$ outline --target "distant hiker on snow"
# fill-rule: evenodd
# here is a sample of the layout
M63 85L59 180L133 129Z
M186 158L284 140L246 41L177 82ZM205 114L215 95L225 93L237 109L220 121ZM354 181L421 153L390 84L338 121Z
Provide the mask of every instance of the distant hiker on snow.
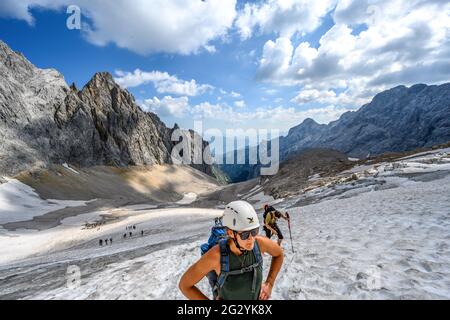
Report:
M258 235L260 225L255 209L246 201L233 201L226 206L223 215L223 225L213 227L211 237L207 244L202 245L202 257L190 267L180 279L179 286L182 293L189 299L208 299L208 297L197 288L196 284L206 276L212 286L213 298L217 300L266 300L270 298L276 278L283 262L283 250L273 242L266 238ZM263 281L263 263L262 255L266 252L272 256L271 266L266 280ZM220 238L214 237L221 234Z
M282 213L265 203L264 208L264 212L263 216L264 222L264 226L263 228L266 234L267 238L269 238L270 239L272 235L277 235L278 239L278 245L281 245L281 243L284 238L282 233L278 225L277 226L277 221L280 217L288 221L289 217L287 213L285 214Z

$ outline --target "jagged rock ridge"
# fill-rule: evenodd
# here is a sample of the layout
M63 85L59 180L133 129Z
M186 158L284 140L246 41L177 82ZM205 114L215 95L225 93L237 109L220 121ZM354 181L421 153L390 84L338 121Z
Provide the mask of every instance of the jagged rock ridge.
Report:
M0 42L0 174L13 175L25 170L44 167L51 163L61 164L66 162L75 165L83 166L106 165L124 166L172 163L171 152L176 142L170 141L173 129L166 127L156 114L145 112L136 104L133 96L114 82L112 76L105 72L96 73L90 81L79 91L73 84L69 87L60 73L53 69L38 69L21 54L13 51L4 43ZM207 174L212 174L211 166L204 164L192 165ZM189 133L192 138L195 133L190 130ZM203 140L203 149L208 145Z

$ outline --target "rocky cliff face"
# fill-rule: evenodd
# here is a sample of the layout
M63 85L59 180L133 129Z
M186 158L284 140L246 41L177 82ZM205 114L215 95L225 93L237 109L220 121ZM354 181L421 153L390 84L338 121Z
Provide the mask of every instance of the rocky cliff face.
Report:
M290 130L288 135L280 140L280 146L282 157L286 159L299 152L308 148L317 147L333 148L354 157L361 158L381 154L385 152L400 152L422 147L426 147L450 141L450 83L445 84L428 86L424 84L418 84L411 87L399 86L377 94L370 103L363 106L357 111L344 113L339 120L332 122L327 125L320 125L309 119L305 120L302 124Z
M97 73L80 91L73 85L69 87L60 73L52 69L40 69L31 64L24 56L11 50L6 44L0 41L0 174L11 175L38 167L44 167L51 163L61 164L65 162L80 166L109 165L121 166L172 163L171 152L175 143L171 141L172 129L166 127L155 114L142 111L136 104L132 95L118 86L109 73ZM194 166L207 174L212 174L211 166L204 164ZM188 132L193 137L194 131ZM208 145L203 142L203 149Z

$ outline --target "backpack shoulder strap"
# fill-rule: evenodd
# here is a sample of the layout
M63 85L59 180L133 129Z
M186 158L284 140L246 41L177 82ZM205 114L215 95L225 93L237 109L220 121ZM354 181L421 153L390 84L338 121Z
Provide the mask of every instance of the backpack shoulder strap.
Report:
M259 246L258 242L255 238L255 243L253 248L253 252L256 259L256 263L259 264L261 264L263 261L262 255Z
M229 272L229 254L227 246L227 239L225 238L219 240L219 245L221 257L221 273L222 271L226 272Z
M229 254L227 246L227 239L225 238L226 239L221 239L219 242L220 254L220 258L221 270L216 283L215 290L220 290L220 289L223 285L230 271L229 268Z
M262 269L263 260L259 246L258 242L255 238L255 243L253 248L253 252L256 260L255 266L253 270L252 293L253 291L254 293L256 289L257 269L260 265Z

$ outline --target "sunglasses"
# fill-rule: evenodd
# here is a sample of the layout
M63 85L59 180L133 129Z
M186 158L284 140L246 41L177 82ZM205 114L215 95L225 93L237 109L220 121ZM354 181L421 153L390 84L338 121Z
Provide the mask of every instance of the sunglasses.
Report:
M259 232L259 228L257 228L247 231L238 232L239 235L242 240L247 240L251 234L253 238L257 236Z

